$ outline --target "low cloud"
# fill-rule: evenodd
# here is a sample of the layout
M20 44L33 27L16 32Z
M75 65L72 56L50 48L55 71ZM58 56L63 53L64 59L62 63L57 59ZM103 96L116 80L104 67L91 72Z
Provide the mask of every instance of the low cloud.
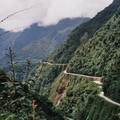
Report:
M39 23L43 23L41 24L45 26L48 25L55 24L60 20L64 18L68 18L81 17L83 16L88 17L92 17L94 16L100 11L110 4L114 0L1 0L0 9L1 7L0 14L0 21L2 21L1 23L0 24L0 28L2 28L6 30L9 30L14 28L18 28L24 26L23 28L17 29L15 30L22 30L28 26L29 26L34 23L38 22ZM16 13L17 14L11 15L14 13ZM20 11L23 10L25 11ZM15 12L19 12L17 13ZM5 20L3 21L1 20ZM5 19L6 18L8 19Z

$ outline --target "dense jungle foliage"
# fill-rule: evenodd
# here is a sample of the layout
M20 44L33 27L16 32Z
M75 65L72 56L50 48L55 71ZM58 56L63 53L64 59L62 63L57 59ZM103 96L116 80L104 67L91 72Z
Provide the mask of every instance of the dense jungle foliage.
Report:
M92 79L83 77L72 76L66 75L61 74L53 84L51 88L52 90L50 94L50 99L55 102L57 106L56 107L57 111L62 111L62 114L69 117L74 119L75 120L119 120L118 111L119 113L119 107L118 107L107 102L102 99L103 98L98 97L98 95L101 90L101 88L93 82L92 83ZM57 101L57 98L59 94L59 96L64 93L65 95L63 100L61 97L61 102ZM56 101L57 102L59 103L57 105ZM65 84L66 83L68 84Z
M0 71L0 101L1 99L0 108L0 120L4 120L8 117L8 120L38 120L42 119L51 120L60 120L64 119L71 120L71 119L78 120L120 120L120 107L107 101L107 100L99 96L102 91L105 96L114 101L120 103L120 45L120 8L118 8L120 5L120 0L115 0L110 6L106 8L95 17L88 22L83 24L75 29L69 36L66 42L46 59L38 64L36 67L29 71L29 62L27 59L27 65L26 76L24 82L16 82L15 75L14 66L12 66L13 62L11 62L12 70L12 77L7 75L2 71ZM92 77L95 76L102 77L101 81ZM102 82L102 84L97 83L94 81ZM67 73L76 73L74 74L69 74ZM77 75L81 73L83 75ZM84 75L90 75L88 77ZM28 75L28 71L30 72Z
M104 80L103 78L104 84L104 88L106 95L110 95L113 99L119 102L120 102L120 96L118 95L120 92L120 83L119 81L120 77L119 73L120 67L120 29L120 7L117 11L109 21L95 33L93 37L85 44L82 47L80 46L75 53L74 57L71 59L69 64L67 68L69 72L78 73L87 75L98 76L104 76Z
M102 75L106 75L107 70L108 72L109 67L111 67L114 61L115 62L119 59L120 43L120 23L120 9L118 9L118 10L114 16L102 27L97 31L91 39L82 46L79 47L75 53L74 57L71 59L68 67L69 71L77 73L81 73L85 74L101 76Z
M0 70L0 120L37 120L44 119L51 120L55 120L57 119L62 120L64 119L60 114L56 112L52 104L47 98L46 96L41 96L30 90L30 86L32 86L35 84L31 84L27 81L31 81L28 78L28 76L30 68L30 62L28 59L26 62L26 74L24 80L25 81L20 82L17 80L16 75L16 71L15 66L17 63L18 62L14 62L15 54L12 49L11 47L8 48L8 52L6 55L9 57L10 61L9 63L11 67L11 74L8 76L4 71Z
M42 119L53 120L57 120L55 119L61 120L64 118L56 112L52 104L46 97L47 96L41 96L37 95L29 90L27 84L18 82L16 81L14 86L14 82L8 77L7 76L3 71L0 71L0 120L38 120Z

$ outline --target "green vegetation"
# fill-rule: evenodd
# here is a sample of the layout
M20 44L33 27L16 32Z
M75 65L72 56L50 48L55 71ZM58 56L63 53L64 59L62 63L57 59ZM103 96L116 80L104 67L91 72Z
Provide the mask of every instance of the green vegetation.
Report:
M112 99L120 103L120 94L119 96L120 92L120 73L119 75L120 69L120 52L118 51L114 56L112 60L111 65L108 72L107 73L107 74L104 78L103 84L104 82L103 87L103 89L105 93L105 95L110 97Z
M48 95L49 93L49 88L51 84L54 80L61 72L62 71L65 69L66 65L50 65L46 63L40 63L42 64L38 67L37 67L35 71L31 72L31 76L33 77L30 77L30 79L35 80L34 88L32 88L33 90L37 92L37 94L44 94Z
M60 120L64 119L56 112L55 113L54 107L53 107L51 102L49 102L47 98L44 96L39 96L34 93L30 91L29 90L27 84L20 83L16 81L15 83L16 89L14 89L13 81L9 79L3 71L0 71L0 106L0 120L35 120L39 120L45 118L48 120L56 120L56 119Z
M75 53L74 57L71 59L69 65L67 66L67 70L74 73L78 73L87 75L98 76L104 76L105 79L103 79L104 84L103 84L105 92L105 94L109 96L115 100L116 101L120 102L120 98L118 94L119 94L120 90L120 85L119 78L120 80L119 72L120 54L120 15L119 17L120 12L120 8L119 8L112 18L102 27L96 32L92 38L83 46L82 47L80 46Z
M120 4L120 1L115 1L112 5L101 12L94 18L78 27L70 34L68 40L57 50L50 55L46 60L55 63L69 63L67 66L67 71L70 72L81 74L97 76L103 76L102 83L103 81L103 90L108 97L117 102L120 102L120 96L119 98L120 88L120 77L119 72L120 68L119 63L120 65L120 52L119 47L120 41L120 19L119 15L120 13L120 9L116 10ZM66 75L60 72L59 76L54 77L49 85L49 92L48 94L49 98L53 103L58 111L67 117L73 118L76 120L111 120L116 119L114 120L119 120L119 108L116 106L109 103L102 98L101 99L98 95L101 90L99 88L95 83L91 82L86 78L82 77L81 78L69 75ZM46 74L49 71L42 73L42 76ZM51 72L52 75L55 72ZM86 30L83 32L81 31Z
M58 105L57 103L56 109L61 112L62 112L63 115L74 119L75 120L109 120L119 120L118 116L119 108L101 99L98 95L101 90L101 88L99 88L99 86L92 82L90 78L81 77L69 76L60 75L58 81L59 79L59 84L57 81L54 83L53 83L57 88L57 92L55 87L52 87L52 91L51 94L53 102L56 102L55 99L58 95L57 94L61 94L59 92L60 89L64 87L64 90L62 91L66 92L66 96L65 94L64 98L61 98L61 101ZM67 85L60 88L58 87L64 80L68 81L68 83ZM55 93L56 90L56 95Z
M7 75L3 72L5 71L0 71L0 120L38 120L43 119L50 120L54 120L58 119L59 120L63 120L63 118L60 114L55 111L53 106L51 102L46 98L48 97L37 95L34 91L33 93L30 89L31 83L30 85L28 80L28 76L30 68L30 62L28 59L26 62L27 65L26 70L26 75L23 82L18 82L16 76L16 74L15 65L18 63L14 62L15 54L10 46L9 48L8 48L8 52L6 55L9 57L10 61L11 70L11 74L8 78ZM28 86L29 84L30 86Z
M12 76L8 76L2 71L0 71L0 101L1 99L0 108L0 119L4 119L6 118L16 120L16 119L35 120L42 118L46 118L46 120L61 120L68 117L77 120L120 120L120 108L116 105L109 102L105 99L99 96L100 92L104 92L104 95L116 102L120 103L120 45L120 6L120 0L115 0L111 5L101 12L97 14L97 16L90 20L90 21L79 26L70 34L66 42L58 49L49 56L46 60L41 62L31 70L30 70L29 65L29 61L27 61L27 68L24 82L17 82L16 79L14 65L13 61L10 62L12 67ZM102 76L102 86L99 85L98 80L95 76ZM84 74L85 76L79 75L79 76L77 74ZM68 70L66 74L64 70ZM69 74L74 72L75 74ZM61 62L62 64L57 64ZM64 65L63 63L68 63ZM28 76L29 70L30 74Z
M21 63L18 62L15 66L16 76L16 77L18 81L23 81L24 80L26 76L26 72L28 72L26 70L27 66L25 62L27 62L25 61ZM37 67L38 64L39 66L39 62L37 62L29 61L31 62L30 66L29 70L30 68L29 72L30 72ZM3 65L0 69L3 70L10 75L11 75L11 66L9 65L5 66L3 68Z
M117 8L120 6L120 1L115 0L110 6L103 11L99 13L96 17L76 28L69 36L66 42L57 50L50 55L46 60L46 61L54 63L68 63L67 68L66 68L68 72L76 73L80 74L96 76L101 76L103 77L102 81L103 85L101 90L99 86L92 82L90 78L74 76L64 74L62 69L58 69L58 65L56 71L60 71L56 74L51 65L44 65L43 70L42 68L41 74L35 72L37 76L36 78L41 77L35 84L38 82L39 94L43 94L47 95L50 101L52 101L56 109L60 113L64 116L72 118L76 120L119 120L119 107L108 102L98 96L100 91L104 91L106 96L115 101L120 103L120 77L119 73L120 69L120 30L119 31L120 25L120 19L119 15L120 13L120 9ZM46 84L46 88L42 82L43 78L47 83L49 80L49 85Z
M112 62L118 59L119 59L119 55L120 47L119 49L120 43L120 29L119 31L120 25L120 18L119 14L120 10L119 8L118 10L114 16L102 27L101 27L87 43L82 46L79 47L75 53L74 58L70 60L70 64L68 67L68 68L71 72L87 74L91 75L95 75L100 76L105 75L112 63L110 62ZM114 57L114 56L116 56L115 60ZM112 60L113 58L114 60Z

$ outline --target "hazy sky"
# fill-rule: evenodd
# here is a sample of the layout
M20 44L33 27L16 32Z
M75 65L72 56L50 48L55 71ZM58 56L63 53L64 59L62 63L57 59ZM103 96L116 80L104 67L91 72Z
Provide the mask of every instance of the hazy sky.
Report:
M69 17L71 18L76 17L86 16L87 17L92 17L94 16L100 11L110 4L114 0L0 0L0 28L2 28L6 30L8 30L19 27L25 26L29 26L33 23L38 22L42 22L43 25L46 25L55 24L61 19ZM14 13L16 14L12 15L10 15ZM19 11L21 10L25 10L23 11ZM4 18L9 17L6 19ZM27 10L24 9L29 9ZM15 13L18 12L20 13ZM3 20L5 21L2 21Z

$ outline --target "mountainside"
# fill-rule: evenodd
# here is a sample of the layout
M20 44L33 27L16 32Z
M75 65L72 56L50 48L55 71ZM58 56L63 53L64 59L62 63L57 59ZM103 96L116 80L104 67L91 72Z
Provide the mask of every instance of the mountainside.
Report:
M86 74L86 72L90 74L88 75L96 75L98 76L105 75L107 71L106 72L108 66L111 61L111 57L112 58L119 52L120 42L120 35L119 37L120 32L119 29L120 25L119 24L120 22L119 9L116 14L102 27L96 32L95 33L94 35L88 42L81 46L79 46L75 53L74 57L71 59L68 67L68 71L78 73ZM97 71L99 72L94 72Z
M72 32L68 37L64 44L62 44L60 48L55 51L49 56L48 57L47 61L50 60L48 61L55 62L53 61L61 63L65 62L63 63L68 63L68 62L74 54L74 53L79 46L80 45L83 43L85 43L88 39L92 37L96 31L97 30L105 24L112 16L115 12L119 6L120 5L120 1L119 0L115 0L109 7L107 7L102 11L97 14L94 18L87 22L82 24L72 31ZM86 35L87 33L87 37Z
M91 20L79 26L69 35L67 40L54 52L43 61L42 61L40 65L35 68L31 73L31 77L30 78L34 80L34 84L33 91L39 94L46 95L53 103L56 108L56 110L64 116L72 118L75 120L120 120L120 113L119 109L120 105L120 77L119 73L120 69L120 13L120 0L115 0L112 4L99 13Z
M16 38L19 36L20 32L19 33L15 33L7 32L6 30L6 32L2 29L0 29L0 59L5 55L5 51L8 46L12 46Z
M19 32L15 33L9 32L7 33L6 31L6 34L0 35L1 42L0 46L3 46L1 47L0 48L0 54L1 54L0 58L2 58L4 56L4 52L5 50L8 46L12 46L13 50L16 51L17 57L19 60L23 60L28 58L31 59L42 59L44 58L54 50L60 46L64 41L67 37L70 32L78 25L89 20L89 18L77 18L71 19L68 18L61 20L58 24L44 27L38 25L37 23L30 26L30 28L26 28L23 32ZM5 32L1 30L1 33Z

